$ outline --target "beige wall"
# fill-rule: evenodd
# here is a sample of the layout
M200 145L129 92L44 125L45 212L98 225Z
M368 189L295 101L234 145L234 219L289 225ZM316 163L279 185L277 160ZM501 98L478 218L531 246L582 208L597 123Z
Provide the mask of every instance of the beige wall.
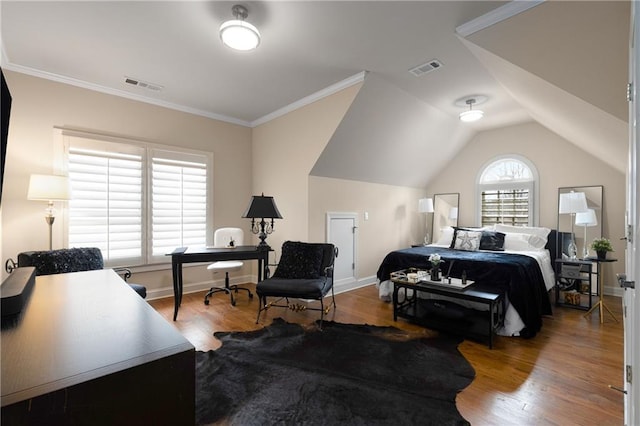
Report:
M241 218L251 196L251 130L244 127L105 94L8 71L4 71L13 99L2 205L2 263L22 251L48 249L48 229L44 219L44 203L26 200L29 177L31 173L52 173L55 167L54 158L59 154L54 147L54 126L68 127L166 145L172 145L212 152L214 156L214 204L213 213L214 227L239 226L249 232L247 220ZM134 274L135 281L146 285L150 289L172 289L170 270L158 272ZM186 269L185 278L186 283L211 280L211 274L202 267ZM57 218L54 227L54 248L61 248L63 244L63 222ZM58 206L59 216L64 216L64 207Z
M267 241L279 257L281 244L287 240L310 241L309 202L309 173L357 94L362 84L357 84L253 129L253 190L255 194L262 193L273 196L284 219L276 221L274 233L268 237Z
M356 235L357 270L356 279L374 283L376 273L382 260L390 251L408 247L423 240L426 216L418 211L418 199L424 197L424 189L401 187L338 179L311 177L309 187L309 239L313 241L326 241L326 216L327 212L338 213L358 213L358 227ZM364 212L368 212L368 220L364 220Z
M529 123L478 133L456 157L453 162L426 188L428 195L445 192L460 192L459 225L476 226L476 200L475 185L481 168L495 157L508 154L515 154L525 157L536 166L539 176L539 225L551 228L557 228L558 187L604 185L604 210L603 236L610 238L615 250L614 255L619 261L606 267L605 286L611 287L611 292L615 281L615 273L624 271L624 244L620 239L624 234L625 184L625 176L617 170L573 145L556 134L536 123Z

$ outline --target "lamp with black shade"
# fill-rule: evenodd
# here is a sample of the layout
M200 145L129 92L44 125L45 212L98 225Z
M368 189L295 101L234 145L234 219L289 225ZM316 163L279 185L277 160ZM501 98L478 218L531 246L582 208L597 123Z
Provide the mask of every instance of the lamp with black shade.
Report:
M571 214L571 241L567 247L569 258L572 260L577 260L577 246L575 243L574 224L577 213L586 212L588 208L585 193L583 192L573 192L561 193L559 200L559 214Z
M265 242L267 235L273 233L274 227L274 219L283 219L278 209L272 196L265 196L263 194L259 196L253 196L249 205L242 217L245 218L251 218L251 232L258 235L260 240L258 247L260 249L270 249L270 246ZM271 219L270 223L264 219ZM255 219L260 219L259 223Z

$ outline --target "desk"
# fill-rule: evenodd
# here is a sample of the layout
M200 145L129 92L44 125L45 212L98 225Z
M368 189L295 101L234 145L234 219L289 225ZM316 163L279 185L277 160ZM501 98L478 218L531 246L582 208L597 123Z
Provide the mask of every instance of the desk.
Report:
M170 254L172 258L173 285L174 297L174 313L173 320L176 321L183 294L183 284L182 265L186 263L197 263L221 261L232 260L258 260L258 281L262 280L263 274L268 264L268 256L270 249L260 249L256 246L238 246L234 248L215 248L197 247L193 248L185 247L177 248Z
M37 276L32 292L19 315L9 320L3 318L1 336L1 424L86 424L97 425L120 424L195 424L195 349L183 336L130 288L112 269Z

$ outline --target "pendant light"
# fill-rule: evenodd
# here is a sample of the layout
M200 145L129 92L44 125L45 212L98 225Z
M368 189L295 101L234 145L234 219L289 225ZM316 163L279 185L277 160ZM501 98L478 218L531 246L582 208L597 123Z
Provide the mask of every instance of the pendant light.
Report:
M469 110L463 112L459 114L459 119L464 122L473 122L478 120L482 118L485 113L481 110L473 110L473 104L477 102L475 98L470 98L465 101L465 104L469 106Z
M224 22L220 27L220 37L224 45L236 50L245 51L254 49L260 44L260 34L257 28L245 20L248 16L248 12L247 8L241 5L233 5L232 10L235 19Z

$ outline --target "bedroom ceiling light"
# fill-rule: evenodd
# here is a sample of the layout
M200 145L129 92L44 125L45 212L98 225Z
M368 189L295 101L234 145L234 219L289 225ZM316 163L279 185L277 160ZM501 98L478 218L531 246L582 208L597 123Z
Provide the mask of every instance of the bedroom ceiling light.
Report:
M473 110L473 105L477 102L475 98L470 98L465 101L465 104L469 106L469 110L463 112L459 114L459 119L464 122L473 122L478 120L482 118L485 113L481 110Z
M261 37L257 28L245 20L248 16L248 11L243 5L233 5L232 12L236 19L224 22L220 27L220 37L224 45L236 50L246 51L254 49L259 45Z

